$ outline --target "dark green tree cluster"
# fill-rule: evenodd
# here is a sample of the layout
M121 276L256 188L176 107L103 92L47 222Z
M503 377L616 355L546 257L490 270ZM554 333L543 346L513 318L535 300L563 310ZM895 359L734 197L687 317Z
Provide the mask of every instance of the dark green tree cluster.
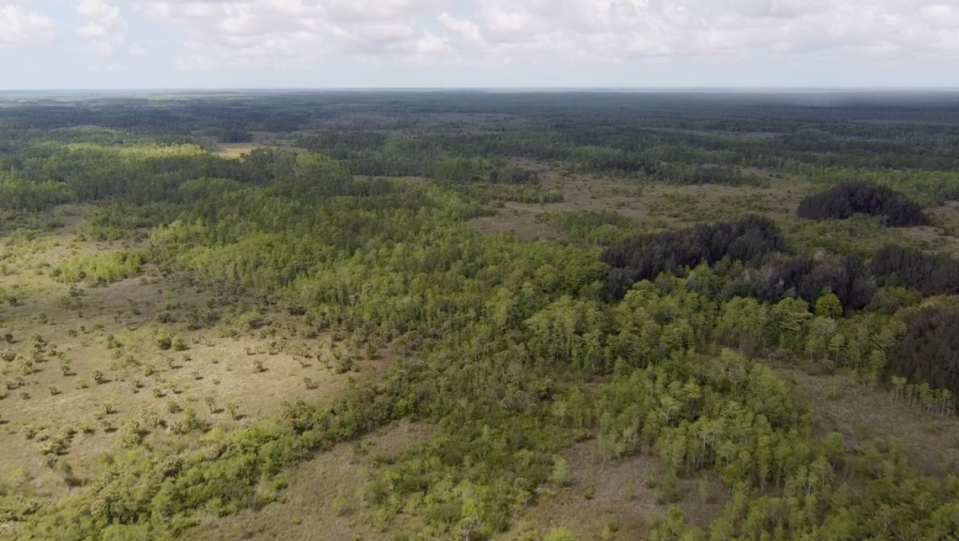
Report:
M885 186L876 186L863 182L842 183L824 192L808 196L801 201L798 211L798 217L808 219L846 219L855 214L863 214L881 217L884 224L893 227L904 227L925 225L929 221L918 205Z
M610 298L620 298L632 283L653 278L662 272L676 272L685 267L697 266L701 261L711 265L725 258L757 265L766 254L781 251L784 244L775 225L767 219L756 216L747 216L737 220L709 225L702 224L686 230L638 236L606 248L601 259L612 268L607 277L605 291Z
M945 253L927 254L915 249L892 245L888 245L880 249L871 260L869 268L876 275L891 283L905 286L919 291L926 295L959 293L959 261Z
M948 305L930 307L919 310L908 322L908 329L890 357L889 368L890 372L913 381L927 382L933 389L948 389L955 396L959 396L959 306Z

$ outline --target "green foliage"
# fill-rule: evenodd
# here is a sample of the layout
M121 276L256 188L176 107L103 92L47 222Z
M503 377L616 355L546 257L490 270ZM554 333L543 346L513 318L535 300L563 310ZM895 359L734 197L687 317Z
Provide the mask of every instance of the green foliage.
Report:
M577 541L577 539L568 528L562 527L550 530L543 539L543 541Z
M638 233L638 225L633 221L628 219L613 211L604 210L599 212L589 211L564 212L556 213L545 212L537 215L537 219L564 232L570 240L595 245L607 245L622 241Z
M146 261L144 253L129 251L103 254L76 256L65 262L54 270L54 274L60 281L69 282L75 282L86 281L95 283L100 282L110 283L137 275Z
M571 482L571 474L568 463L563 457L557 455L553 457L553 469L550 478L551 481L561 486L568 486Z
M836 319L842 316L843 311L841 302L837 296L833 293L829 293L818 298L816 302L814 312L816 316L828 318Z
M0 172L0 209L5 209L17 211L41 211L56 205L72 201L74 196L71 190L63 183L52 181L31 182L20 180L16 176Z
M559 203L564 201L564 197L559 190L535 185L525 185L497 184L481 182L476 182L463 186L458 186L457 189L471 198L483 203L496 206L506 202L515 202L531 204L542 204Z

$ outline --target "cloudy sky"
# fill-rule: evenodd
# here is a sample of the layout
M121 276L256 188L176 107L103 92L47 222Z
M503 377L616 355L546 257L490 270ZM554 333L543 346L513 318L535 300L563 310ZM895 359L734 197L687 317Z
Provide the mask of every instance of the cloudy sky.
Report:
M442 87L959 87L959 0L217 0L0 0L0 89Z

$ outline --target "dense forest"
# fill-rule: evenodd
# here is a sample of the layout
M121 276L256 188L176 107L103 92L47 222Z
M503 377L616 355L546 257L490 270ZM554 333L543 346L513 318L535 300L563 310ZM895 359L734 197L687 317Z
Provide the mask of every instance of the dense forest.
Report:
M637 531L620 531L622 516L579 538L680 540L881 539L954 539L959 527L959 472L956 461L925 470L893 441L824 429L819 403L788 374L807 375L822 388L846 380L858 393L883 395L918 427L933 418L933 432L953 430L959 387L959 206L959 110L952 95L914 99L849 94L838 105L818 106L799 95L513 94L400 92L9 99L0 103L0 335L3 345L0 443L30 440L30 465L56 475L63 493L35 481L47 473L0 471L0 539L113 540L203 538L211 524L283 504L298 470L352 445L366 477L315 512L370 526L373 539L576 539L576 525L560 516L519 529L573 483L568 451L586 443L603 466L651 456L657 466L644 474L658 510ZM203 354L204 340L243 345L253 362L243 378L276 379L284 373L270 360L293 349L301 367L327 362L332 377L347 377L340 391L304 398L281 387L276 409L243 414L242 401L219 405L211 394L184 408L172 378L192 371L191 384L220 384L198 369L181 370ZM107 304L99 327L92 297L136 287L155 290L176 277L188 293L181 303L166 291L159 314L137 327L125 320L135 309ZM27 405L95 392L99 427L44 427L17 416ZM363 442L401 423L429 426L431 434L388 456L367 456ZM45 378L77 376L67 357L95 346L103 348L84 384L47 386ZM122 381L131 397L161 376L169 378L152 392L165 406L114 408ZM85 460L70 449L90 433L107 439ZM61 260L43 262L43 250L73 250ZM202 291L217 293L191 310L183 307ZM698 503L716 507L706 520L691 511ZM219 354L208 370L236 361ZM389 359L382 371L358 367ZM311 375L296 390L316 388Z
M904 227L925 225L929 222L918 205L884 186L875 186L861 182L859 183L842 183L824 192L806 197L799 205L798 214L801 218L814 219L832 218L837 219L846 219L857 213L881 217L884 224L894 227Z

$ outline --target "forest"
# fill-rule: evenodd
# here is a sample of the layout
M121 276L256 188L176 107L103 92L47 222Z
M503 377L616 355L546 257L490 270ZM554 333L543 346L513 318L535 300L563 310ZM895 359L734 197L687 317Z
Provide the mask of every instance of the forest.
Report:
M959 103L954 95L841 94L823 103L803 94L424 92L316 92L0 97L0 447L0 539L87 541L193 539L473 540L562 541L613 540L957 539L959 519Z

